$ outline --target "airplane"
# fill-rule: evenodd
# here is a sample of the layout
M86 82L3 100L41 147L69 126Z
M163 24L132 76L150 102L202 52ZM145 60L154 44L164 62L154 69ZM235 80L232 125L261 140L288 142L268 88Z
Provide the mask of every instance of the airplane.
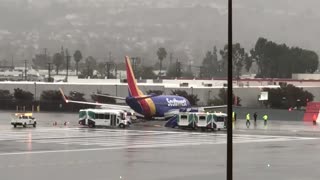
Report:
M96 94L94 95L109 97L121 100L125 100L127 106L123 105L109 104L94 102L76 101L67 99L63 92L61 88L60 89L61 95L62 93L63 98L66 103L76 103L93 105L100 106L103 108L118 109L127 111L134 110L136 114L143 117L147 119L163 119L163 118L167 119L177 114L181 110L185 110L183 111L189 110L193 108L188 100L184 97L176 95L160 95L152 94L146 95L138 88L136 80L131 65L130 58L126 55L125 59L127 75L127 79L129 95L126 97L109 96L109 95ZM224 105L219 106L196 107L194 108L199 109L203 110L206 109L225 108L226 106Z

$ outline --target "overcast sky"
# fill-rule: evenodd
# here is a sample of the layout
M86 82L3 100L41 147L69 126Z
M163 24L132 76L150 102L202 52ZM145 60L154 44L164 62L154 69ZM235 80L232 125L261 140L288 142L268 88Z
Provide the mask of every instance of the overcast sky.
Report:
M51 51L59 51L61 44L73 50L80 49L87 54L95 54L99 57L103 57L107 48L117 56L136 52L142 56L146 56L151 51L162 45L190 59L197 59L214 45L220 48L227 42L227 0L221 0L0 0L0 58L5 58L13 54L20 58L29 58L46 47ZM234 0L234 40L239 42L248 50L253 47L258 37L264 37L279 43L286 43L291 46L298 46L319 52L317 35L320 30L320 14L318 10L320 6L320 0Z

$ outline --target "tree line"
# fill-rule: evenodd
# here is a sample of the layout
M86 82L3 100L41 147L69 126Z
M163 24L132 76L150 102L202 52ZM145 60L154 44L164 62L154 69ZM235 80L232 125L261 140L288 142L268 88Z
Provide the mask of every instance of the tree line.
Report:
M280 44L271 41L264 38L260 37L253 48L247 51L242 47L240 43L236 43L232 45L233 51L233 74L234 78L240 78L243 73L250 71L254 62L257 71L256 78L291 78L292 73L313 73L318 69L319 61L318 55L313 51L304 49L297 47L290 47L285 44ZM147 79L166 78L218 78L227 76L228 52L228 47L226 44L223 49L219 50L215 47L213 49L206 52L202 61L201 65L197 66L190 63L186 63L186 59L182 59L174 58L172 53L167 52L166 47L159 47L155 53L159 61L152 66L145 66L142 62L142 57L131 57L134 72L137 78ZM92 56L84 58L80 50L76 50L72 56L65 50L61 47L61 51L54 53L52 57L46 54L37 54L33 60L34 68L48 69L48 63L52 61L57 75L61 69L65 69L69 64L68 57L74 59L76 73L81 78L115 78L117 75L117 70L125 70L125 63L115 63L110 57L108 61L100 62ZM167 58L168 54L170 61L164 67L163 63ZM159 70L156 74L154 70ZM166 69L166 74L162 71Z
M243 72L248 72L252 67L253 62L257 65L257 71L256 78L291 78L292 73L314 73L318 69L319 61L318 55L313 51L304 49L297 47L290 47L285 44L280 44L270 41L265 38L260 37L253 48L248 52L238 43L233 44L232 48L233 64L233 74L234 78L239 78ZM218 52L214 46L213 51L208 51L203 59L199 76L205 78L226 77L227 73L228 47L227 44L221 51L220 49L221 60L218 60Z

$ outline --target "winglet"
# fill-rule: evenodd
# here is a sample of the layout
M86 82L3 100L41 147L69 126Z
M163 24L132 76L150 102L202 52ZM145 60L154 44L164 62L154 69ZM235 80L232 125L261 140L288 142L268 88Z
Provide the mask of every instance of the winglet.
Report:
M68 99L66 97L62 89L60 87L59 90L65 102L68 103Z

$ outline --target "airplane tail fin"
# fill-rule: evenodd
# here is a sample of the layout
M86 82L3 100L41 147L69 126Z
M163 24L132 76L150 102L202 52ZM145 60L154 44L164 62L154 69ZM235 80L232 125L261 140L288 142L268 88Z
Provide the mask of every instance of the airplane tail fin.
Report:
M137 87L137 83L133 72L131 64L130 59L127 55L125 58L126 65L127 79L127 80L129 92L129 96L140 97L140 96L144 96L144 95L141 90Z

